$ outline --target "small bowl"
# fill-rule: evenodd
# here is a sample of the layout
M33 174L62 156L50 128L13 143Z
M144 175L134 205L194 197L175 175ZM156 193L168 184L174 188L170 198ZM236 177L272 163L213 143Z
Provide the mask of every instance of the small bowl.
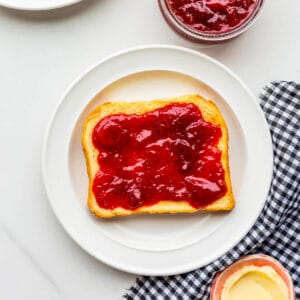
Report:
M289 300L295 300L295 293L292 280L288 272L278 261L271 257L266 255L260 254L253 254L255 255L250 255L243 258L234 263L227 268L216 276L212 285L210 297L210 300L221 300L221 293L225 282L230 275L237 271L241 268L249 265L264 266L269 266L273 268L281 277L285 283L288 289L289 293Z
M195 30L189 27L179 20L172 12L169 6L168 1L170 0L158 0L159 6L162 13L165 19L172 29L184 37L192 41L199 42L212 43L216 43L225 41L229 40L238 36L250 28L255 22L261 14L263 6L264 6L265 0L258 0L253 12L248 17L248 18L239 25L230 30L225 32L216 33L203 32Z

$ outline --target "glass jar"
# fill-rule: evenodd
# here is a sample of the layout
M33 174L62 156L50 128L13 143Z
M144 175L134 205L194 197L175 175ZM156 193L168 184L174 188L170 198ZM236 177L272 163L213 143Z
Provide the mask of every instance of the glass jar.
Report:
M292 280L286 269L275 259L269 256L262 254L252 254L254 255L249 255L242 258L228 267L217 275L212 285L210 296L210 300L222 300L221 297L222 291L226 283L226 280L232 275L233 275L244 267L251 266L256 266L260 267L267 266L271 267L282 279L287 288L288 294L288 300L295 300L295 293Z
M228 40L238 36L250 28L255 22L261 13L265 0L255 0L256 3L249 6L248 14L247 15L244 8L232 7L228 7L228 9L220 8L225 14L220 16L219 12L214 13L213 5L217 5L219 1L203 0L196 1L188 0L183 1L165 0L158 0L161 11L168 24L178 33L187 39L198 42L207 42L209 43L220 42ZM210 30L209 25L210 23L214 28L216 24L214 20L221 20L222 18L229 21L228 26L224 23L222 30ZM235 18L230 15L228 15L233 12L237 16L246 16L239 22L237 22L238 18ZM184 9L176 7L180 3L185 3L186 6L195 6ZM229 5L229 2L225 0L220 0L220 6L224 6ZM188 24L190 20L193 21L197 20L198 24ZM201 24L201 17L203 21L208 27ZM234 23L238 23L234 26L231 26L230 23ZM241 9L244 10L242 15L240 15ZM201 26L206 29L197 28ZM184 15L179 15L180 12ZM186 10L186 16L184 14Z

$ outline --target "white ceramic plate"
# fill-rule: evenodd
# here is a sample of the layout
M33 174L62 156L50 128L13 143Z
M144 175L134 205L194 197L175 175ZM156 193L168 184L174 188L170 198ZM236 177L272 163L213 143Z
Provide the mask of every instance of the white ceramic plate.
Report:
M0 5L3 6L14 9L23 10L49 10L63 7L71 5L83 1L81 0L0 0Z
M264 204L269 187L272 170L272 146L267 124L255 98L238 77L218 62L200 53L183 48L171 46L149 46L137 48L114 55L96 64L72 84L63 97L52 119L46 135L43 157L43 167L44 179L49 198L54 211L63 226L72 238L84 249L98 259L116 268L134 273L149 275L167 275L185 272L209 263L223 254L241 240L255 222ZM204 213L169 215L143 215L105 220L95 218L86 207L88 179L81 144L81 133L84 120L94 107L106 101L121 100L125 101L142 100L183 95L189 93L198 93L215 101L223 113L229 129L230 147L230 162L236 206L231 213Z

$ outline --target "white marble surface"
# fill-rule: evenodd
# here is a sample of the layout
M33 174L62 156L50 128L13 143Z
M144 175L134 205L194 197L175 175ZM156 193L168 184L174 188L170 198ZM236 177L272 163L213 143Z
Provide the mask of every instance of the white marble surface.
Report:
M154 0L87 0L76 6L50 12L37 13L21 12L0 8L0 166L0 299L119 299L126 288L133 283L135 276L114 270L95 260L78 247L67 235L56 219L48 203L41 176L41 149L45 127L61 94L74 78L78 76L86 67L111 53L125 48L143 44L162 43L185 46L200 50L220 60L239 74L256 94L268 82L275 79L294 80L300 77L300 20L299 16L300 0L268 0L261 18L249 32L234 41L214 47L205 48L188 42L175 34L165 23Z

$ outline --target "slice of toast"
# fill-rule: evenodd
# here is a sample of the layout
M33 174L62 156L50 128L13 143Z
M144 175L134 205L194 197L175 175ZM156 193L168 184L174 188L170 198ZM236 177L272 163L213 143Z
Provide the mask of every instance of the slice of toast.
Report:
M155 100L147 102L111 102L102 104L93 111L87 118L84 125L82 136L82 142L84 154L86 159L87 169L89 180L88 198L87 202L89 208L97 217L108 218L115 216L126 216L134 214L147 213L192 213L200 210L215 211L228 211L233 209L235 204L231 185L229 164L228 151L228 132L226 124L218 108L213 102L198 95L187 95L181 97L159 100ZM92 188L94 178L100 167L98 163L98 150L94 147L92 139L93 130L97 123L103 118L107 116L120 113L125 114L142 114L165 106L172 103L192 103L199 107L205 121L221 127L222 135L218 144L218 149L221 150L221 163L225 172L225 181L227 186L227 190L226 194L209 205L203 208L198 209L190 205L188 201L167 201L163 200L151 206L143 206L133 210L129 210L119 207L112 209L105 209L98 206Z

